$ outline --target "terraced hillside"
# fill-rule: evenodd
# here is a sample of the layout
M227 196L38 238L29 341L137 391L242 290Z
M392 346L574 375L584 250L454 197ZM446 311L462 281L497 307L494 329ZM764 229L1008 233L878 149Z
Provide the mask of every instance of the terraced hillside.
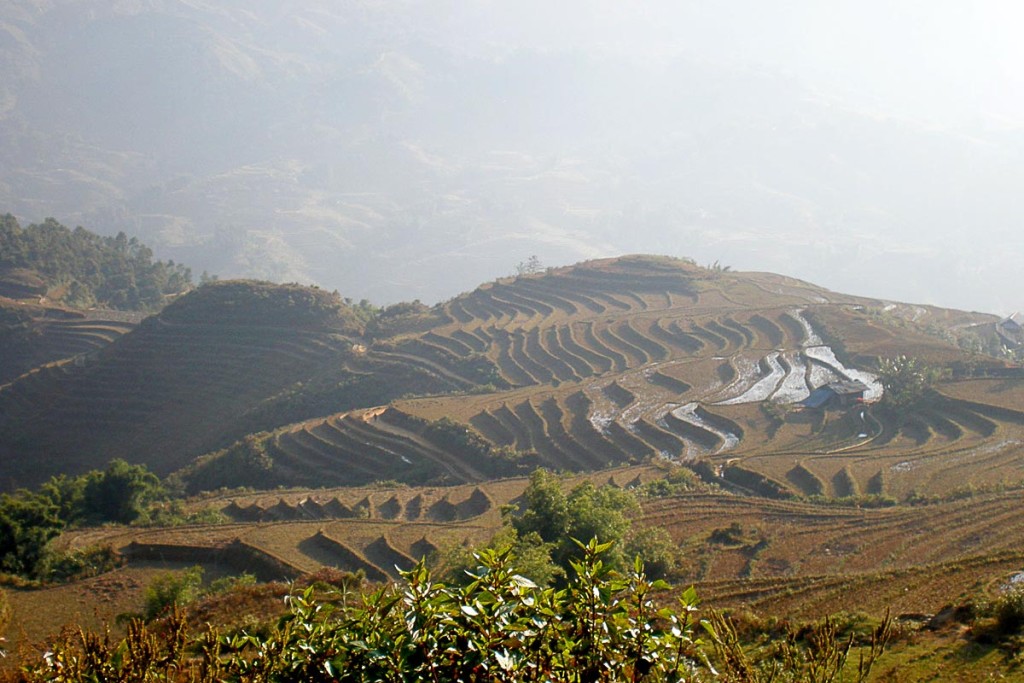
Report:
M0 358L0 385L6 384L38 367L53 363L67 362L76 357L97 352L131 329L142 317L138 314L114 311L82 311L37 305L0 298L0 346L4 351Z
M838 610L877 612L884 611L930 613L967 594L985 592L997 593L1024 569L1024 557L1018 541L1024 522L1017 490L950 501L882 509L832 508L801 502L777 501L723 494L701 494L661 500L646 506L646 523L667 529L682 547L687 581L695 581L708 600L794 616L820 616Z
M312 378L344 376L354 396L359 396L359 378L371 377L378 386L389 372L397 378L392 389L383 384L384 398L417 384L419 371L409 364L364 359L360 350L360 324L336 296L307 288L246 283L215 283L182 298L100 350L76 357L73 362L44 365L0 387L0 478L6 486L36 483L56 473L77 473L103 466L114 456L145 463L163 475L188 463L194 457L268 425L261 421L261 409L290 402L296 389ZM442 390L448 385L429 376L423 383L427 389ZM287 410L266 410L287 422ZM87 326L64 324L71 329L94 331ZM363 392L379 400L379 392ZM352 370L368 365L371 371Z
M460 322L432 330L431 337L439 341L457 339L493 360L510 389L485 396L417 399L398 403L395 409L428 419L456 418L494 446L534 453L548 467L578 471L657 456L686 461L710 460L722 483L775 496L817 495L839 497L869 494L941 494L959 486L989 486L1021 477L1013 471L1020 420L1012 411L945 398L903 420L868 407L852 411L798 409L811 390L835 381L858 380L867 383L869 404L881 396L881 388L871 373L843 363L836 351L871 368L876 358L911 350L936 366L951 367L965 358L955 346L930 331L941 322L955 327L987 323L988 317L916 307L908 313L932 326L894 325L889 305L836 295L798 282L763 274L722 274L711 278L705 273L665 291L642 278L612 291L573 285L571 275L495 284L449 303L447 311ZM1001 444L1002 460L976 457ZM624 270L644 262L639 260L615 263ZM1005 437L1004 442L989 440L997 432ZM875 312L889 310L887 323Z
M384 312L365 330L355 310L317 289L222 282L187 295L102 351L28 373L0 389L0 434L5 450L0 477L27 484L59 470L82 471L114 456L148 463L161 474L184 468L192 491L242 484L258 487L363 484L379 480L458 484L523 472L540 465L574 472L659 458L690 462L708 461L713 477L724 484L772 496L942 493L952 485L992 486L1010 477L1020 420L1014 409L949 397L932 409L896 420L869 407L859 411L795 409L816 388L837 381L863 381L869 405L882 391L870 369L877 357L911 349L923 361L947 368L967 367L966 355L936 331L991 324L991 316L887 304L838 294L776 274L716 272L676 259L638 256L604 260L491 283L431 309L404 304ZM46 452L62 462L50 469L25 466L26 456ZM1002 443L999 458L977 451Z
M122 551L134 565L154 561L236 565L236 572L255 566L268 581L313 571L324 565L351 571L363 570L372 581L397 577L397 571L440 549L486 542L501 523L503 507L518 500L527 484L526 477L493 480L477 485L412 487L388 485L231 494L193 499L191 507L217 509L231 521L225 524L157 529L95 528L69 534L61 543L72 548L107 543ZM586 480L621 488L635 487L663 476L660 469L647 466L615 469L570 477L564 482L567 488Z
M968 405L952 397L904 421L874 410L801 410L798 405L816 388L839 381L865 382L868 405L880 397L882 388L870 370L877 358L912 349L923 361L950 368L966 365L964 352L934 331L940 323L954 327L990 324L992 317L911 306L907 319L892 317L903 308L832 293L798 281L769 274L713 272L679 260L626 256L489 284L390 328L347 364L356 372L373 373L372 363L390 363L418 370L435 381L435 395L299 421L207 459L198 473L190 473L193 491L229 483L218 472L254 453L272 463L253 485L365 484L382 478L414 482L478 482L541 465L571 471L586 471L658 457L690 462L708 460L720 483L775 496L819 495L840 497L873 494L943 493L955 477L957 485L992 486L1007 472L999 468L952 465L945 455L990 446L989 437L1001 429L1012 446L1019 420L1012 413ZM996 367L998 362L973 360L975 368Z

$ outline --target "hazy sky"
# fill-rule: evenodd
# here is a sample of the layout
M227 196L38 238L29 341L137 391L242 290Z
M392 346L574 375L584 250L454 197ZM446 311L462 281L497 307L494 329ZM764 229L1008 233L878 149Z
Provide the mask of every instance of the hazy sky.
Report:
M717 0L704 2L597 0L146 0L0 0L0 178L0 208L31 222L50 216L99 231L136 233L159 254L220 275L312 282L381 303L414 298L435 302L510 271L533 253L550 265L631 252L665 253L750 270L772 270L854 294L1006 313L1024 308L1024 292L1017 285L1023 251L1024 176L1024 3L957 0Z
M1019 125L1024 119L1024 3L1011 1L923 0L859 0L855 2L828 0L777 1L745 0L623 2L612 0L522 0L515 2L451 2L438 30L469 50L495 54L518 47L557 50L607 51L635 58L657 59L676 54L778 71L883 114L901 115L943 124L974 124L981 120Z

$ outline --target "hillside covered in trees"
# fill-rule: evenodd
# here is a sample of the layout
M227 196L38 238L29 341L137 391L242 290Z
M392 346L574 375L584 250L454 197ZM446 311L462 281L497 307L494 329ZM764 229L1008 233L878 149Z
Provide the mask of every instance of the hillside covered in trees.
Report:
M191 270L175 262L154 260L152 250L133 237L129 238L122 231L113 237L100 236L81 227L71 230L50 217L42 223L22 227L13 215L0 215L0 295L14 298L45 297L50 301L77 308L101 307L119 310L150 311L162 307L169 298L188 290L191 285Z

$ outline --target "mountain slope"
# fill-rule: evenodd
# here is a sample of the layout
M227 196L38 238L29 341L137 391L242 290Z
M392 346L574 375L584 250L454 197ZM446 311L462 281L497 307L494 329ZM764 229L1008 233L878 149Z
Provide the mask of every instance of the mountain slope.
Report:
M934 330L992 323L990 316L924 308L894 308L877 301L843 295L777 275L700 268L685 260L643 255L588 262L487 284L433 308L406 303L385 310L364 324L365 313L318 289L245 282L215 282L186 295L103 349L71 363L41 368L0 388L1 474L10 486L35 482L59 471L83 472L116 457L145 463L163 475L180 469L192 491L226 486L351 485L383 480L444 483L477 482L537 467L583 471L659 457L712 464L724 483L780 496L866 492L906 495L914 476L936 492L951 485L941 455L982 447L995 432L1012 442L1022 421L1014 410L951 398L903 424L880 412L870 423L838 411L820 416L792 409L815 388L839 380L865 380L874 399L880 390L869 372L877 357L909 353L932 365L986 371ZM988 486L1004 475L1015 450L976 474L959 470L960 482ZM883 484L877 473L892 467ZM840 449L844 458L825 457Z
M44 367L0 389L0 441L3 445L3 479L10 484L29 484L61 472L80 473L120 455L147 464L164 474L238 433L238 423L252 407L321 370L325 365L342 362L352 351L352 338L360 333L358 321L336 296L306 288L239 282L209 284L180 299L107 346L71 364Z
M94 353L133 328L141 314L112 311L85 311L29 304L0 297L0 348L4 349L0 357L0 386L39 366L69 360L79 355Z
M538 466L581 472L654 457L731 463L722 475L751 487L740 461L764 478L757 487L784 496L804 495L819 475L840 482L821 491L836 496L872 489L868 481L881 469L916 457L938 464L943 450L982 447L990 434L984 408L953 402L943 409L956 413L963 429L924 413L917 419L936 422L941 438L928 442L888 438L903 427L880 412L880 460L869 454L873 444L863 443L843 460L814 458L837 449L856 446L862 427L834 412L828 426L794 407L815 388L839 380L875 381L856 364L870 369L878 357L909 353L937 366L964 367L964 354L948 341L929 332L928 327L988 324L992 317L934 309L906 309L921 325L894 316L886 321L873 312L888 308L884 303L841 295L802 282L765 273L734 273L702 269L682 260L624 256L491 283L427 311L376 323L378 337L361 359L407 362L450 383L453 395L399 400L388 406L361 408L300 421L206 458L202 467L186 473L194 490L226 485L232 462L262 461L267 469L248 485L366 484L377 480L471 482ZM961 473L964 482L988 485L1004 471L998 467L976 475ZM882 489L903 496L909 489L898 471ZM793 483L788 471L808 456L809 474ZM1015 417L1004 411L996 421L1008 435L1016 434ZM929 490L944 490L946 480L937 469ZM851 471L843 466L858 456L863 462Z

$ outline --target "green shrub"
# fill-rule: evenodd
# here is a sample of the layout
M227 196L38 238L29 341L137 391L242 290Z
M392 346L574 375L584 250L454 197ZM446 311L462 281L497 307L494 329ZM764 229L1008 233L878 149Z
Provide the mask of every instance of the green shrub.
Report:
M251 586L255 585L257 581L255 575L246 572L239 575L222 577L211 582L208 591L211 594L227 592L242 587Z
M689 681L864 681L889 638L889 618L866 634L856 620L826 621L796 631L781 623L770 627L779 637L751 654L732 620L712 611L708 620L698 617L696 592L691 588L682 593L672 608L657 609L654 595L667 589L665 582L649 580L639 559L620 574L604 562L611 545L592 542L580 546L580 560L572 562L572 575L564 589L543 588L514 570L515 559L509 551L485 550L477 555L467 583L457 586L438 583L422 563L404 574L401 582L364 595L344 587L318 594L312 586L286 597L287 613L274 624L243 618L244 627L232 627L227 636L209 626L198 629L176 608L158 623L131 622L122 641L89 632L65 632L40 660L26 667L18 680L33 683L43 681L207 681L284 682L373 681L397 683L410 681L524 683L543 680L570 683Z
M677 495L700 488L697 476L692 470L684 467L673 467L663 478L655 479L635 489L635 495L639 498L654 499L663 498Z
M103 546L93 546L70 552L50 555L45 559L40 571L41 576L45 581L64 582L91 577L111 570L123 564L123 558L109 545Z
M639 561L625 575L616 574L601 558L610 548L595 541L581 548L581 560L573 565L574 576L564 590L545 589L513 571L511 553L488 550L479 554L471 582L456 588L437 583L422 564L404 574L402 585L386 587L353 600L319 599L312 588L288 597L288 614L264 633L240 632L224 638L211 629L192 637L183 614L173 610L162 624L131 623L126 638L118 643L92 634L67 634L50 648L41 662L26 670L25 681L164 680L304 681L312 683L332 681L489 681L513 683L532 681L692 681L702 668L695 593L691 588L679 598L677 610L657 610L651 593L665 589L666 584L648 579Z
M679 549L666 530L659 527L650 527L632 531L627 537L624 550L627 557L641 557L648 573L652 578L665 578L677 567L680 559Z
M510 552L512 567L516 573L530 577L541 586L547 586L563 583L566 576L566 571L552 560L553 543L547 543L535 532L520 535L514 527L504 526L489 543L487 547L502 552ZM479 566L478 553L471 548L461 545L456 545L439 553L432 563L436 565L444 580L455 585L465 585L471 582L471 578Z
M604 561L620 569L624 560L621 543L631 528L630 519L639 513L639 505L633 493L608 486L596 487L588 481L578 485L566 495L558 478L542 468L531 475L529 484L523 495L520 516L509 517L511 525L522 538L535 533L543 543L550 546L552 560L566 572L570 569L572 560L579 560L580 550L574 539L596 538L600 541L615 544Z
M203 570L201 566L194 566L180 573L170 573L162 574L153 579L145 591L144 598L144 616L147 621L163 615L173 608L183 606L194 600L199 596L202 584Z
M1000 635L1007 636L1019 633L1024 625L1024 588L1014 587L1004 592L994 601L993 608L997 631Z
M143 465L132 465L121 459L114 459L105 471L93 471L86 475L83 493L81 517L86 520L96 522L114 522L126 524L135 521L145 514L147 504L164 494L159 478Z
M722 527L714 529L710 534L708 539L710 543L725 545L741 545L744 541L744 531L741 525L737 522L733 522L727 527Z

